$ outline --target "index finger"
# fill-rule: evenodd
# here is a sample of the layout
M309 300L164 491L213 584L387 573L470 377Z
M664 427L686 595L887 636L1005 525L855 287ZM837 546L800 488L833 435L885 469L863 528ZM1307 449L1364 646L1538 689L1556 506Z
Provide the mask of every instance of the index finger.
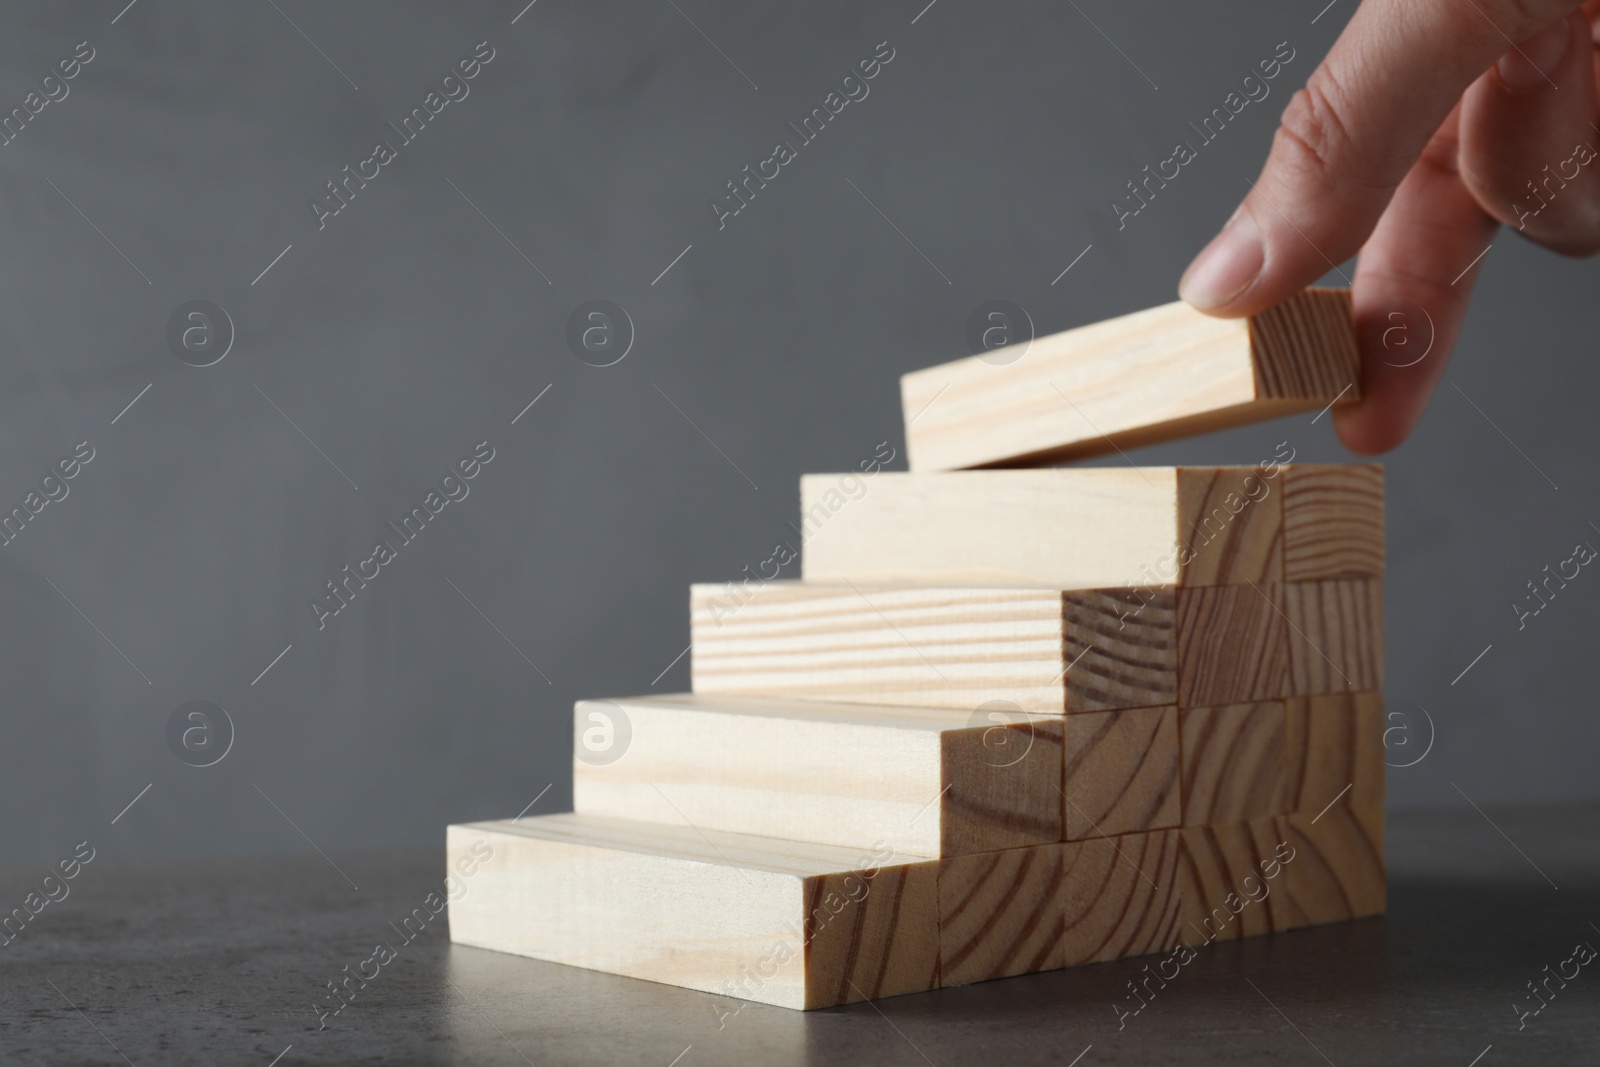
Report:
M1465 89L1509 47L1582 6L1578 0L1369 0L1361 5L1321 65L1285 108L1267 163L1237 212L1190 266L1180 284L1180 295L1200 310L1224 316L1252 315L1282 301L1356 253L1371 233L1398 186Z

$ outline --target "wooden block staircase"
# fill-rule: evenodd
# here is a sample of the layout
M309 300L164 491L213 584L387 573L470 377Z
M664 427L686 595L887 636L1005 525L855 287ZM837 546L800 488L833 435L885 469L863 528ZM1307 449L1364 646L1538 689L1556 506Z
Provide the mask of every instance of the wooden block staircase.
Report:
M1365 917L1384 911L1382 695L1383 470L1375 465L1294 465L1283 454L1252 467L1026 469L1033 462L1084 455L1354 399L1355 344L1346 291L1311 290L1252 320L1213 320L1175 304L1041 339L1014 364L965 360L905 377L910 473L880 473L843 498L838 474L802 478L803 579L691 588L692 694L580 701L575 708L574 812L449 827L449 869L474 872L449 912L455 942L798 1009L825 1007Z

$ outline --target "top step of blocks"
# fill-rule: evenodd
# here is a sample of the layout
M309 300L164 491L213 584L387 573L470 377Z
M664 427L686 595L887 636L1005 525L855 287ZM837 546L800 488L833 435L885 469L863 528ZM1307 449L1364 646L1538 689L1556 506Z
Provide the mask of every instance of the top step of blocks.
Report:
M1036 339L1017 355L1007 348L906 374L901 380L909 468L914 471L1033 465L1076 459L1212 431L1358 399L1359 358L1348 290L1311 288L1262 313L1242 320L1208 317L1180 301Z

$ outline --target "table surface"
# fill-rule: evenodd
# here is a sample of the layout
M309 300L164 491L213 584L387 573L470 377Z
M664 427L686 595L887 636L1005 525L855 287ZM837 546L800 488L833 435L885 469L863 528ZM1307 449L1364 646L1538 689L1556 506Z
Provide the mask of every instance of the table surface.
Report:
M1388 828L1390 885L1388 917L1207 947L1140 1012L1119 1022L1118 1007L1133 1006L1127 986L1151 959L1121 961L805 1014L449 944L442 916L417 935L344 1010L319 1029L318 1005L327 984L369 957L377 941L400 942L391 926L418 906L443 876L441 853L213 859L132 865L92 862L0 952L0 1060L8 1064L295 1064L374 1063L749 1065L831 1063L896 1064L1211 1064L1593 1064L1600 1059L1600 973L1551 980L1581 941L1600 946L1600 807L1394 813ZM47 871L42 867L0 870L0 902L20 904ZM1546 981L1546 1003L1531 999L1529 981Z

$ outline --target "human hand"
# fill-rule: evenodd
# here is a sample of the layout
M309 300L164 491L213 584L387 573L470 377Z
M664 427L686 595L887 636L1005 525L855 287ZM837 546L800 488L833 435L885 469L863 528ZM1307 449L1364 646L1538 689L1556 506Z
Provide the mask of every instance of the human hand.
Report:
M1346 446L1359 453L1381 452L1400 444L1416 424L1445 367L1465 313L1479 262L1501 223L1566 256L1588 256L1600 249L1600 112L1595 92L1600 68L1600 0L1364 0L1324 61L1286 107L1264 170L1234 216L1188 268L1179 286L1182 297L1204 312L1229 317L1256 313L1283 300L1360 250L1352 290L1361 355L1361 401L1335 410L1335 425ZM1426 359L1394 346L1400 322L1413 350L1424 340L1419 308L1432 323L1432 347Z

